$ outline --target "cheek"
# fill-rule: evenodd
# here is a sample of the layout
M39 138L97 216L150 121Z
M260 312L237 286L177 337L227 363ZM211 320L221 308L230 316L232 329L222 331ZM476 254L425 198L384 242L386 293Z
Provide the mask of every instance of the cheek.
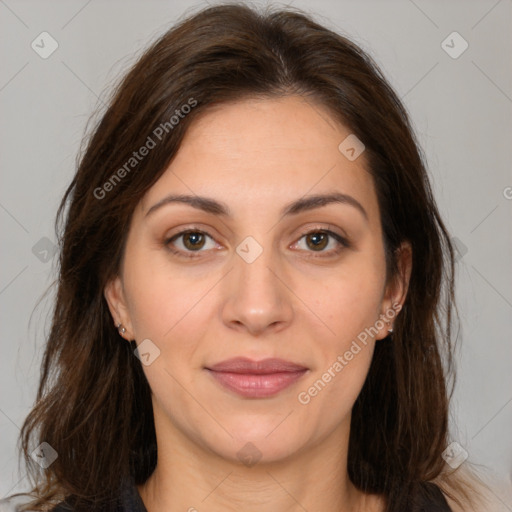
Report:
M204 361L195 355L201 348L200 341L206 336L213 309L211 301L213 294L206 293L212 286L212 277L191 277L189 272L181 273L171 268L165 256L144 252L132 251L124 269L125 287L134 334L137 344L146 339L151 340L159 350L159 356L149 365L143 368L151 388L155 393L154 398L170 407L171 403L178 406L184 412L190 405L183 395L183 385L187 389L192 389L196 371Z
M181 273L175 269L172 270L163 252L157 254L146 251L132 251L124 269L125 281L125 288L129 306L130 316L135 334L137 340L147 338L161 342L172 337L173 333L183 329L187 326L193 329L199 323L190 319L198 315L205 319L204 304L202 300L208 289L208 277L191 276L189 271Z
M321 335L319 335L319 324L311 322L306 327L312 340L314 340L317 364L310 378L301 390L304 394L298 397L301 404L311 406L311 410L316 410L320 416L331 414L338 419L349 412L365 381L373 355L376 322L379 318L384 282L383 266L378 260L362 256L335 274L313 293L309 290L308 296L314 305L313 310L322 319Z
M313 432L331 432L341 424L349 424L352 409L357 398L361 391L367 376L373 353L374 344L371 342L366 345L359 344L359 347L353 347L349 344L346 351L336 355L336 358L331 358L329 364L314 375L299 391L297 398L298 407L301 415L308 426ZM351 353L351 361L346 357L347 352Z
M343 279L338 279L325 288L323 293L316 296L315 303L328 329L321 329L325 334L318 336L318 326L309 325L309 337L314 340L316 361L314 370L309 378L300 389L296 401L314 424L314 428L323 429L333 428L348 417L366 379L372 359L375 343L371 328L379 318L381 291L379 275L368 272L363 276L350 275Z
M328 274L322 275L317 281L318 285L314 286L312 281L300 278L296 288L298 295L306 297L311 309L323 322L325 335L320 338L328 340L327 345L339 351L348 343L361 332L373 325L379 317L384 287L384 279L383 268L379 260L357 255L352 262L348 263L338 271L334 270Z

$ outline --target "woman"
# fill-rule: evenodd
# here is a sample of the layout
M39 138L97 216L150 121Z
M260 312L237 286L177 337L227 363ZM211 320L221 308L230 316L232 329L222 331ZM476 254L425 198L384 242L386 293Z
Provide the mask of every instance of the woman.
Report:
M243 5L223 5L205 9L174 27L149 48L122 81L89 143L57 215L64 220L61 241L60 276L52 327L47 343L37 401L22 429L23 451L34 480L33 499L26 510L198 510L456 511L475 506L475 490L446 463L449 381L452 370L452 315L454 310L454 251L433 197L428 177L404 108L373 61L357 45L321 26L302 13L290 10L260 14Z

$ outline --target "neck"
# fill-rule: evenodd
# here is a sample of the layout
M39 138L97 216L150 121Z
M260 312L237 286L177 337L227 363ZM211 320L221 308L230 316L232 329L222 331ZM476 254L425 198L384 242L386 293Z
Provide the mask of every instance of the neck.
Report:
M167 423L165 429L156 426L158 450L158 461L154 472L143 485L137 487L148 512L179 510L191 512L233 512L241 510L245 512L259 512L263 509L278 512L303 512L307 510L335 510L339 512L351 512L380 510L378 498L366 495L356 489L349 479L347 469L348 429L335 430L331 436L307 451L298 452L284 459L264 462L264 457L254 465L245 465L237 460L229 460L220 456L207 447L201 446Z

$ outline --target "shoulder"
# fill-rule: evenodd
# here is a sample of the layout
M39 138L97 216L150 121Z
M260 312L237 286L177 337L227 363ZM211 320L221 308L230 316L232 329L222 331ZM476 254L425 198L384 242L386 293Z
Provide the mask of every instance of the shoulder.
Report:
M120 488L111 501L92 507L87 507L87 512L147 512L143 502L139 494L134 481L130 476L122 482ZM67 500L61 503L51 510L51 512L73 512L78 511L78 507L76 507L74 497L69 497ZM83 505L80 509L83 510Z
M85 506L83 503L79 506L76 505L77 501L74 496L70 496L62 501L44 505L46 512L81 512L86 509L89 512L147 512L143 509L141 509L130 499L131 494L121 494L117 499L107 504L103 504L95 506ZM10 496L10 497L0 500L0 512L23 512L21 511L33 512L30 503L36 498L27 494Z
M409 484L407 491L403 487L397 496L389 502L389 498L383 494L375 495L367 495L364 505L364 510L370 512L384 512L390 510L394 512L453 512L440 488L435 483L420 481Z
M30 498L24 499L20 499L8 498L6 499L0 500L0 512L20 512L26 509L31 500ZM65 501L52 506L50 504L50 508L45 509L49 512L73 512L74 508L72 505Z
M473 503L469 504L463 498L456 501L447 495L445 497L452 511L453 512L507 512L511 509L505 504L507 499L507 498L502 499L498 496L512 495L512 489L505 490L497 488L497 486L484 485L475 486L475 496L473 499Z
M432 482L420 482L415 486L411 496L409 498L410 503L409 504L410 510L416 512L430 511L435 512L454 512L441 489L438 485Z
M85 510L88 512L147 512L141 497L138 492L135 482L131 476L123 478L117 491L113 493L110 499L96 504L85 504L74 495L70 495L65 499L52 505L48 504L45 510L48 512L82 512ZM22 505L26 507L36 497L25 493L21 493L16 495L11 495L9 498L0 500L0 512L21 512Z
M508 498L503 500L498 497L510 495L512 492L511 488L500 489L499 486L483 480L483 475L481 475L471 468L459 468L456 473L446 475L442 475L434 481L442 491L447 502L452 512L508 512L510 509L504 505Z

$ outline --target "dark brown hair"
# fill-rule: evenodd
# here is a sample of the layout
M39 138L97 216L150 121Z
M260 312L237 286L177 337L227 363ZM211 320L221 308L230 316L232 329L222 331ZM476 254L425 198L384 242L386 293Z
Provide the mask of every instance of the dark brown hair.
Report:
M269 98L297 94L323 106L364 143L367 166L377 190L385 246L388 281L398 278L396 250L405 239L412 244L413 262L407 298L395 322L392 337L377 344L368 377L353 409L347 470L353 483L365 492L385 494L389 511L395 508L418 482L442 480L446 466L441 455L447 444L449 385L448 376L453 375L454 249L436 206L422 155L405 109L373 60L352 41L319 24L296 8L260 13L244 5L226 4L204 9L173 27L147 50L120 83L78 162L78 169L59 207L56 224L60 244L59 279L51 329L45 350L36 405L25 420L20 437L25 461L34 483L32 509L43 510L44 506L72 494L82 500L76 505L88 511L114 497L123 478L131 475L139 485L155 470L157 451L149 386L131 345L122 340L115 327L102 292L107 282L117 274L133 209L170 164L189 125L202 113L214 106L246 98ZM30 457L31 449L45 441L57 451L59 457L43 472ZM160 126L162 138L136 165L126 166L135 151L144 145ZM444 488L455 487L453 476L446 476ZM181 112L177 124L169 119Z

